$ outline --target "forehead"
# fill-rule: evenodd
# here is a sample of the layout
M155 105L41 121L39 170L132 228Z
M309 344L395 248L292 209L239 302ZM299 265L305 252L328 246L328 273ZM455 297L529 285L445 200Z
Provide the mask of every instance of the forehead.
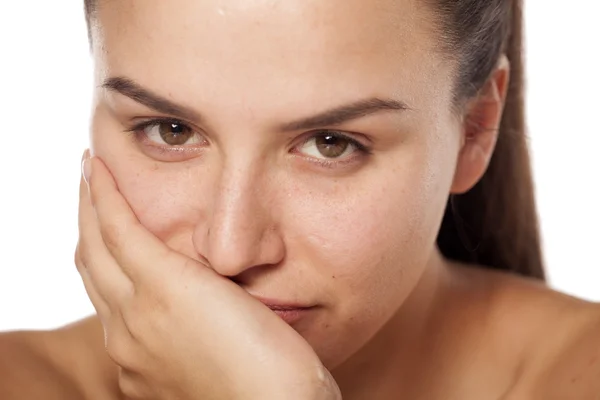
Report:
M401 93L409 104L419 86L431 87L432 81L449 74L442 56L436 52L436 41L431 14L419 0L122 0L105 0L100 2L94 48L100 79L110 76L127 76L162 93L178 92L177 96L215 102L227 99L244 99L249 102L264 101L269 98L292 102L296 99L377 95L380 90Z

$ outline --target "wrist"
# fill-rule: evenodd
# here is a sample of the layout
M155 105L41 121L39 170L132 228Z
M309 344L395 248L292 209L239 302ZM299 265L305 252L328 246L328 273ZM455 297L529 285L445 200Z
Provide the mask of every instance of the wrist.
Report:
M304 370L302 373L284 374L289 378L280 379L276 379L277 385L267 384L260 385L262 388L257 395L249 397L248 393L235 397L241 399L255 398L262 400L342 400L340 389L329 371L323 365L319 365L315 368L311 367L309 371Z
M342 400L342 396L338 386L330 372L322 365L318 365L312 374L308 376L308 383L304 383L302 390L299 390L297 395L289 396L285 399L296 400Z
M318 390L315 394L312 400L342 400L341 392L337 383L331 374L328 369L321 365L318 369L317 374L317 378L319 382Z

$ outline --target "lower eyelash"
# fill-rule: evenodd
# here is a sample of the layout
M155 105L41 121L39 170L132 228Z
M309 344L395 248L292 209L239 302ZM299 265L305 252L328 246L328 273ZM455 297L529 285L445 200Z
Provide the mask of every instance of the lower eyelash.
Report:
M337 160L339 161L322 159L313 158L309 158L311 162L318 164L322 167L332 169L349 164L355 162L357 157L368 154L369 153L363 153L361 150L357 149L361 154L359 155L349 157L343 160Z
M141 122L125 130L125 132L134 136L138 142L142 142L147 136L144 131L148 128L163 123L168 123L182 125L188 127L188 125L178 120L166 118L162 119L160 118ZM345 140L355 147L357 151L361 153L360 155L367 156L372 153L371 149L355 139L340 132L332 131L324 131L320 133L326 133L337 138ZM325 168L332 169L344 165L349 164L355 161L356 155L342 160L331 160L312 158L309 160ZM186 149L180 146L167 146L149 145L156 151L164 155L179 152L185 152ZM308 139L312 139L320 135L313 135Z
M138 141L142 142L148 136L145 132L146 129L160 124L172 124L181 125L192 130L193 132L193 129L187 125L187 124L175 119L165 119L155 119L144 121L133 126L124 132L134 135ZM184 146L162 146L154 144L150 144L151 147L164 154L176 152L183 152L186 150Z

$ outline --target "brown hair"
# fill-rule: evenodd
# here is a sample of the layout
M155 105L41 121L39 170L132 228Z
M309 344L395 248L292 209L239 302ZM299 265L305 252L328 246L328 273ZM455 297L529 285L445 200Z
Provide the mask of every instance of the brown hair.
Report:
M476 186L465 194L450 196L437 241L440 250L448 258L489 268L507 271L543 280L545 279L524 116L524 92L522 46L522 0L422 0L431 6L439 20L441 42L444 52L452 57L458 63L455 97L457 104L462 104L477 95L489 78L502 54L506 54L511 66L511 75L506 102L495 150L486 173ZM88 31L91 40L90 28L97 0L84 0Z
M97 0L84 0L84 10L88 35L90 46L91 46L93 38L92 37L92 20L94 15L96 11L96 5Z
M545 276L540 241L537 215L525 124L523 60L522 55L523 40L522 29L523 23L522 0L427 0L434 8L441 21L443 44L448 54L456 54L459 66L456 87L456 99L460 102L477 95L493 71L501 55L505 54L510 61L511 75L506 101L495 150L486 173L474 188L464 194L450 196L437 241L440 250L448 258L544 280Z

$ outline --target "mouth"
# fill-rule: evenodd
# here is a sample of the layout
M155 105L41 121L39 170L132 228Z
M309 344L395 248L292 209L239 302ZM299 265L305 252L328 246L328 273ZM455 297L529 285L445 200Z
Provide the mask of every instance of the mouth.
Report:
M285 310L279 309L275 309L268 307L276 314L289 325L292 325L296 323L306 316L313 308L308 308L286 309Z
M269 308L283 320L290 325L296 323L309 314L309 313L317 307L311 306L288 302L271 299L262 298L257 296L253 296L258 300Z

